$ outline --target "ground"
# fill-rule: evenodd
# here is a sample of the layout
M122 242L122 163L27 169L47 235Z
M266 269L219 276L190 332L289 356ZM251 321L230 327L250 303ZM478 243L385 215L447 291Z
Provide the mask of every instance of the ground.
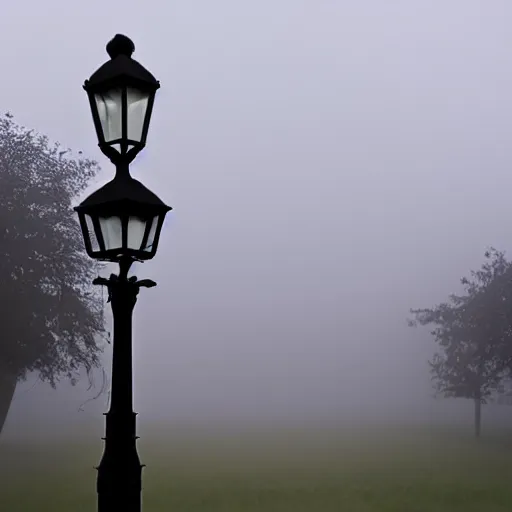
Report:
M340 429L310 431L282 430L271 432L209 433L177 431L153 432L140 442L140 460L148 465L144 472L143 512L177 511L184 512L288 512L375 512L379 511L408 512L487 512L510 511L512 503L512 437L500 432L489 433L478 442L469 435L455 430L401 429ZM94 468L101 454L101 445L93 438L90 443L65 441L23 445L0 440L0 510L16 512L92 512L96 506Z

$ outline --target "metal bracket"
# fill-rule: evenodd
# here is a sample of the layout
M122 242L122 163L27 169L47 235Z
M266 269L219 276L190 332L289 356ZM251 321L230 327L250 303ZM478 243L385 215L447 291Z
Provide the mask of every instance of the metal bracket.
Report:
M155 287L157 283L155 281L148 279L144 279L139 281L135 275L125 280L121 278L115 274L111 274L109 279L102 277L98 277L93 280L93 284L96 285L106 286L108 290L108 298L107 302L111 302L112 296L112 291L113 287L121 285L129 285L137 287L135 293L138 294L138 292L141 287L150 288Z

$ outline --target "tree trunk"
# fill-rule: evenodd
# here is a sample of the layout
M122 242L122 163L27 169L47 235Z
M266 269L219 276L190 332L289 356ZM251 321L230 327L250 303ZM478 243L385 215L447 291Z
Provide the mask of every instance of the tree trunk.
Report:
M475 398L477 399L474 399L474 430L475 436L477 439L480 437L481 429L481 401L479 398Z
M10 374L0 375L0 434L2 432L14 394L16 388L17 382L17 377Z

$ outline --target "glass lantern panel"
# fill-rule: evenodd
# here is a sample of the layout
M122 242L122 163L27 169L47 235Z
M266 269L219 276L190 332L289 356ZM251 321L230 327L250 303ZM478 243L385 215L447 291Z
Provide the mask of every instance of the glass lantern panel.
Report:
M134 216L130 216L128 223L128 248L135 250L141 250L141 246L143 241L144 234L146 229L146 220Z
M128 122L127 131L127 137L128 139L139 143L142 139L144 123L147 113L149 94L133 87L127 87L127 118Z
M122 88L116 88L105 92L95 94L95 99L104 139L108 144L108 142L122 138Z
M159 220L159 216L155 216L152 221L152 222L147 241L143 250L146 252L150 252L152 251L155 240L156 233Z
M97 252L100 248L95 231L91 215L84 214L87 229L87 233L83 234L88 237L92 252Z
M105 250L122 249L122 222L120 217L116 216L111 216L109 217L100 217L99 222L105 245Z

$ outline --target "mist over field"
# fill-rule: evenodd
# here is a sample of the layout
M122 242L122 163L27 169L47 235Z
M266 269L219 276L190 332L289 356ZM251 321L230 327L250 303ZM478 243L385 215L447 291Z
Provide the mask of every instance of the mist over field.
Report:
M113 168L99 150L82 82L107 59L105 44L118 32L134 40L135 55L160 81L146 147L132 165L133 175L172 206L163 230L155 260L134 266L131 274L158 281L157 288L141 290L134 314L134 390L142 462L148 464L143 487L149 510L278 510L308 511L379 510L492 512L510 509L510 460L512 407L484 405L481 444L472 439L473 404L470 400L434 398L428 363L436 348L428 329L407 326L410 308L432 307L461 289L460 278L479 266L489 245L512 254L512 61L511 2L503 0L308 1L304 0L185 2L119 0L70 3L63 0L6 4L0 17L1 109L12 113L16 122L97 160L103 169L93 189L111 179ZM0 510L39 510L43 501L54 510L91 510L96 498L92 466L100 461L109 383L102 395L103 374L97 370L90 389L86 375L74 388L64 379L55 390L32 375L18 385L0 440ZM104 342L103 367L110 377L112 346ZM105 324L111 328L110 306L105 304Z
M153 424L230 425L384 422L407 423L464 422L472 406L462 401L434 402L427 362L435 349L427 330L407 328L408 308L434 305L459 288L459 278L480 264L482 253L490 245L510 250L512 207L509 199L512 175L509 47L512 41L506 20L512 12L509 3L458 0L448 4L423 1L308 2L287 0L249 4L225 0L213 4L151 1L142 12L136 2L102 4L103 16L96 16L95 1L66 8L66 14L52 15L65 5L59 0L31 4L30 15L12 4L0 21L0 54L4 68L16 70L17 80L1 83L3 109L14 112L16 120L99 160L106 181L113 171L98 150L86 97L81 87L83 80L107 58L103 46L117 32L127 33L136 43L136 57L161 80L146 149L134 163L134 174L174 207L163 231L157 258L133 270L139 277L156 279L158 288L142 291L134 314L135 402L140 428ZM5 427L5 439L23 432L34 436L75 429L80 424L101 425L108 395L78 407L100 389L100 374L89 393L86 380L75 389L63 382L56 393L33 377L19 386ZM38 95L27 94L33 73L44 68L44 79L38 80ZM502 407L495 410L496 421L509 415ZM103 359L110 374L109 345ZM58 37L45 37L58 25Z

